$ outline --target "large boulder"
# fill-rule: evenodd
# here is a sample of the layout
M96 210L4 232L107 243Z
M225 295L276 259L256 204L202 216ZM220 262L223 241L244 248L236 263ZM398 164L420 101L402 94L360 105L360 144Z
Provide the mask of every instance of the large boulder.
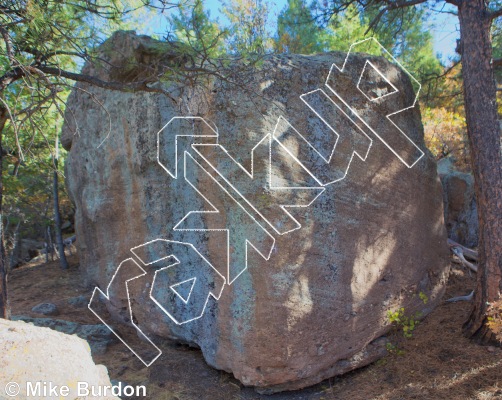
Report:
M94 364L87 342L75 336L61 333L48 328L42 328L20 321L11 321L0 318L0 357L2 364L0 371L0 398L14 398L20 400L35 398L54 399L66 398L71 399L121 399L112 394L113 386L109 378L106 366ZM115 394L121 393L116 389ZM94 396L91 388L94 388Z
M373 362L385 353L385 335L389 330L388 312L404 307L406 313L426 315L441 300L449 264L440 184L433 159L425 148L419 110L416 106L391 118L424 153L424 157L385 116L413 104L414 96L409 76L384 58L351 53L343 73L333 70L328 82L348 103L346 107L324 84L333 63L342 66L347 54L336 52L312 56L288 55L269 57L253 69L235 62L228 79L216 78L204 86L178 86L164 82L147 84L151 88L167 88L171 94L110 91L79 83L69 98L62 142L69 151L66 167L67 188L76 206L76 229L81 267L88 282L98 285L104 293L96 292L90 307L116 330L122 329L113 320L132 321L147 338L172 338L200 347L208 364L233 373L241 382L267 392L300 388ZM160 47L150 39L121 31L108 40L106 49L113 48L115 67L120 53L131 72L131 60L143 60L139 53L149 46ZM359 121L357 126L348 118L351 106L374 131ZM102 79L114 78L104 70L98 70ZM84 71L96 72L99 66L86 65ZM326 124L338 129L341 139L336 144L336 134ZM285 209L280 205L300 205L305 207ZM156 65L160 55L146 59ZM361 70L365 78L358 86ZM335 143L335 154L327 165ZM104 315L103 304L111 316ZM151 346L143 337L143 346ZM155 359L144 357L147 364Z
M443 187L445 222L449 238L467 247L474 247L478 246L479 234L477 207L475 196L474 181L472 174L459 171L455 169L452 161L448 158L443 158L438 163L438 171Z

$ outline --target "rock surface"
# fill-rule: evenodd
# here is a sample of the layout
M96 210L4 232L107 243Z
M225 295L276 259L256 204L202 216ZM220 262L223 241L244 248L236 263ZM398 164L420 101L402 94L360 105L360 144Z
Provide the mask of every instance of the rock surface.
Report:
M132 257L138 265L142 263L130 249L158 238L192 244L232 284L223 286L217 277L206 283L216 292L223 290L218 301L210 296L202 317L179 325L173 320L188 319L191 310L180 302L169 286L200 273L195 262L177 252L181 264L165 270L153 283L154 270L167 264L142 265L148 275L127 283L135 322L147 336L172 338L199 346L208 364L233 373L241 382L267 392L301 388L370 363L385 354L385 335L390 328L387 313L403 306L409 314L430 312L443 295L449 262L440 185L434 160L425 149L419 111L416 107L392 117L395 122L425 154L411 169L361 123L364 136L337 111L340 132L353 132L352 141L340 140L334 160L327 168L320 155L328 159L337 138L299 96L323 87L333 62L341 66L347 54L335 52L313 56L287 55L266 58L262 66L242 76L238 86L215 79L208 88L169 88L177 104L160 94L108 91L83 85L70 95L62 142L70 152L66 164L67 187L76 207L76 231L81 264L86 280L105 290L114 276L106 307L115 318L130 320L125 281L133 276L114 275L122 261ZM354 88L369 56L352 55L353 70L341 74L341 95L353 102L352 107L385 137L392 142L395 132L383 115L372 112L372 105ZM370 58L392 83L363 89L369 99L391 93L393 85L401 89L396 101L401 109L409 105L414 96L408 76L383 58ZM113 36L106 45L115 48L114 65L131 63L151 40L121 31ZM217 127L218 141L229 153L215 152L214 147L190 147L180 138L177 163L174 148L176 135L195 134L213 136ZM271 172L273 187L312 187L335 180L309 205L312 192L283 189L274 192L266 183L269 154L272 158ZM218 173L203 162L208 159L249 202L234 193L230 198L214 181ZM309 98L320 112L336 110L316 91ZM251 153L256 145L253 181L228 158L228 154L250 171ZM368 147L368 137L373 140L365 161L363 151L352 159L346 178L342 167L351 160L351 149ZM297 226L277 204L302 204L310 206L288 210L297 220ZM284 145L267 148L262 138L274 132ZM149 288L154 284L153 297L161 304L180 304L167 315L152 299ZM147 248L142 260L166 257L161 251ZM268 261L251 247L246 258L247 238L265 254L272 248ZM157 133L171 120L171 124L159 134L159 158L171 175L157 163ZM280 115L309 139L302 138L279 119ZM212 127L197 119L171 119L178 116L202 116ZM183 162L183 149L204 166L201 170L189 157ZM191 302L198 294L185 287L185 293ZM226 235L220 229L229 229L230 250L227 254ZM214 213L195 213L178 225L189 212L206 210ZM113 78L106 70L98 70L101 78ZM398 110L381 106L387 114ZM207 143L215 138L205 137L197 140ZM420 299L420 292L428 297L426 304ZM378 78L364 78L368 85ZM90 64L84 70L97 72ZM299 167L298 158L308 170Z
M34 313L50 316L54 316L59 314L59 311L56 305L51 303L42 303L33 307L32 310Z
M87 382L91 386L111 386L106 367L99 365L95 365L91 357L89 347L85 341L75 336L63 334L47 328L42 328L20 321L12 321L0 319L0 359L2 366L0 370L0 396L21 400L34 398L59 399L61 396L33 396L27 394L27 382L35 383L40 382L59 386L69 386L70 392L66 399L119 399L119 397L111 396L95 396L78 397L77 382ZM19 394L13 397L6 397L5 388L8 382L16 382L20 388Z
M12 319L17 321L21 321L34 324L36 326L49 328L62 333L70 335L76 335L82 339L87 341L93 355L105 353L109 344L116 342L118 340L114 334L103 324L96 324L92 325L63 320L46 318L34 318L23 316L13 316Z
M67 299L67 303L77 308L83 308L87 307L88 303L89 303L89 299L82 295L78 296Z
M478 223L477 208L474 187L474 180L472 174L462 172L455 170L450 159L445 158L438 162L438 171L443 187L445 221L449 238L467 247L476 247L478 244Z
M17 247L12 255L10 261L12 269L13 268L37 257L44 253L45 251L44 243L31 239L21 239Z

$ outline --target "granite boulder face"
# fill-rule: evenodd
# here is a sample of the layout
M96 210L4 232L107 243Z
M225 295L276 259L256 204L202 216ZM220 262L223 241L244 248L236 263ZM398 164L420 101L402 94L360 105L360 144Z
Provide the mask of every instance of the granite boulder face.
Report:
M442 297L449 263L443 214L442 194L434 160L425 148L419 110L415 107L394 116L393 121L411 138L407 140L385 116L413 103L414 96L409 76L383 58L351 53L343 73L330 69L334 63L342 67L347 54L336 52L311 56L293 55L271 56L253 70L243 71L238 84L216 78L202 88L154 82L148 85L167 88L175 101L160 93L110 91L79 83L69 98L62 142L69 151L66 167L67 188L76 206L76 230L81 266L87 281L100 287L108 297L96 296L113 318L132 322L153 342L167 337L199 346L208 364L233 373L242 383L266 392L297 389L368 364L385 354L385 335L390 329L387 313L403 306L408 314L429 313ZM153 62L158 72L162 55L148 50L149 46L159 49L158 42L121 31L110 38L101 57L113 57L113 65L129 65L127 77L138 77ZM111 71L87 65L84 70L112 80ZM366 121L367 126L352 115L348 105ZM126 280L141 275L140 266L146 274L125 284ZM362 70L364 80L356 87ZM325 86L327 76L333 91Z

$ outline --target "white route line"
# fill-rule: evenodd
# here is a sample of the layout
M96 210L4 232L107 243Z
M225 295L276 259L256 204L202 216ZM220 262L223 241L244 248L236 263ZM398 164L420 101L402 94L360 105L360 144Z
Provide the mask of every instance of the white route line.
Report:
M301 225L286 208L304 208L309 206L324 192L325 188L321 187L290 187L272 186L271 181L272 149L271 151L272 138L272 134L267 134L251 149L251 171L247 171L242 165L233 158L223 146L219 145L204 144L198 145L192 145L193 150L223 179L262 219L278 234L281 235L300 229ZM317 190L320 192L309 203L304 205L286 204L278 205L290 218L296 226L295 228L281 232L274 226L272 222L267 219L254 204L235 187L216 166L211 163L197 148L207 146L219 146L234 163L250 178L254 180L254 152L257 147L267 140L269 149L268 176L268 188L275 190ZM293 158L298 164L298 166L302 168L318 182L314 175L301 163L294 156ZM284 147L278 140L275 141ZM288 154L292 154L288 150Z
M424 156L424 152L390 119L390 117L414 107L418 99L421 88L421 84L404 68L398 60L379 43L377 39L372 37L357 42L351 45L341 68L334 64L333 63L325 83L329 90L335 94L339 100L353 112L384 144L388 148L397 156L399 160L409 168L411 168ZM421 154L410 166L376 131L353 109L349 106L342 96L337 93L329 84L329 80L335 67L337 69L341 72L344 72L348 60L354 47L370 40L375 41L380 47L419 87L412 105L386 115L386 117L402 134ZM380 75L384 76L376 67L371 64ZM385 96L380 97L371 101L378 100ZM358 87L359 90L366 96Z
M143 332L134 322L131 305L128 283L136 279L147 275L147 273L133 258L129 258L122 261L117 268L106 289L106 294L96 286L93 291L91 298L88 304L88 309L96 315L110 331L114 333L117 338L139 359L143 362L144 365L148 367L155 362L162 352ZM91 304L97 292L101 293L109 302L110 299L109 289L121 267L125 262L129 262L132 261L143 273L125 281L128 305L131 324L137 329L139 335L140 335L158 351L158 353L150 362L146 362L141 356L134 351L128 343L123 340L121 336L117 334L97 312L92 309Z
M192 292L196 282L197 278L193 277L186 280L169 286L170 289L186 304L187 304ZM189 292L186 298L186 299L174 288L190 281L192 281L192 284Z
M355 150L353 150L349 161L342 177L326 183L319 183L323 186L326 186L344 179L347 174L355 154L363 161L366 161L368 155L372 146L373 141L353 120L350 116L345 113L343 109L336 104L322 89L316 89L312 91L302 94L300 98L324 123L337 137L329 158L327 159L298 131L286 120L285 120L294 131L322 158L329 167L329 165L334 155L340 138L340 134L309 104L305 98L308 95L317 91L320 91L346 118L352 122L354 130L359 130L370 142L364 155ZM286 151L291 154L289 150ZM278 138L274 138L278 141Z
M175 231L213 231L226 232L227 240L227 280L229 286L248 268L248 245L254 248L257 253L263 258L268 261L275 246L275 239L239 202L216 180L210 175L206 169L195 160L191 154L185 151L184 156L185 181L208 203L212 210L194 211L188 212L176 225L173 229ZM220 211L201 192L186 176L187 166L186 168L187 158L188 157L211 179L219 186L221 190L227 194L264 232L272 241L272 245L269 250L268 254L264 254L247 239L246 238L245 251L245 267L231 280L229 244L230 240L229 239L230 234L229 229L223 229L219 228L215 229L199 229L179 228L179 226L189 218L193 214L205 214L210 213L219 214Z
M170 119L157 134L157 162L169 175L175 179L177 179L178 171L177 172L178 158L178 137L196 137L215 138L218 143L219 136L218 132L211 127L206 120L201 117L193 116L185 117L177 116ZM174 173L169 170L160 160L160 134L175 120L181 120L179 119L190 120L197 120L202 122L207 125L210 130L214 132L214 135L197 135L193 134L177 135L175 136L174 163Z
M197 250L193 244L186 242L175 241L158 238L144 243L138 246L131 248L131 252L145 265L150 265L169 258L175 259L175 262L156 270L155 271L149 293L149 296L156 305L178 325L180 325L199 319L203 315L210 296L217 300L221 297L226 281L225 277ZM178 258L173 253L150 262L146 263L136 254L134 250L158 241L186 245L192 248L222 279L223 283L218 294L214 294L211 290L206 299L200 315L185 321L180 322L156 299L152 293L154 289L157 276L158 273L176 265L181 264ZM195 278L192 277L186 280L170 286L171 291L172 287ZM175 290L172 291L180 297L181 297ZM189 296L186 302L183 298L182 299L186 304L190 296ZM191 295L192 290L190 292Z
M187 183L211 206L213 210L195 211L190 211L174 226L173 231L224 231L227 235L227 279L190 243L160 239L156 239L129 249L144 265L149 265L168 258L174 258L174 262L155 271L149 294L152 301L178 325L184 324L198 319L203 315L210 296L216 300L220 298L226 284L231 285L248 267L248 245L254 248L257 253L265 260L269 260L275 245L275 239L249 211L238 201L199 163L185 150L184 155L184 177ZM313 91L299 96L329 128L338 135L328 160L320 152L283 117L279 117L273 133L266 134L251 150L251 168L250 172L234 159L223 146L218 144L218 132L201 117L173 117L157 134L157 163L175 180L178 176L178 137L202 137L216 139L214 144L191 144L191 147L258 215L280 235L299 229L301 225L289 212L287 208L308 207L325 191L325 186L345 178L355 153L362 161L366 161L373 140L361 130L371 141L364 156L353 150L348 166L343 177L323 185L316 176L285 146L275 136L280 123L284 121L295 132L329 165L336 149L340 136L304 98ZM414 143L389 117L414 107L417 101L421 85L375 38L368 38L352 44L341 68L332 63L325 85L347 107L409 168L413 167L424 154ZM387 115L387 119L421 152L421 156L411 165L409 165L363 120L328 83L335 67L342 73L345 69L348 59L354 47L369 40L374 40L412 80L416 82L419 87L412 105L408 107ZM157 273L181 263L174 253L148 263L144 263L134 250L157 241L162 241L190 246L223 280L219 294L209 292L200 315L187 321L178 322L155 298L152 293L155 283ZM264 254L247 239L245 245L245 267L230 281L229 229L202 229L178 228L191 214L221 213L188 179L186 175L186 165L187 157L191 158L227 195L241 207L264 232L273 240L268 254ZM319 190L319 194L307 204L302 205L288 204L278 206L294 221L297 227L286 232L279 232L260 212L252 203L235 188L215 166L198 151L198 147L205 146L219 146L234 163L250 178L254 180L254 151L259 146L268 139L269 152L268 173L268 188L274 190ZM133 258L128 258L120 263L107 287L106 295L96 286L87 307L148 367L163 353L141 330L134 322L132 312L128 283L148 274ZM158 351L156 357L148 363L141 358L100 316L91 306L98 291L110 302L109 289L124 262L133 262L143 273L125 281L128 304L131 323L137 330L140 335ZM320 186L294 187L272 186L272 141L278 143L300 167L304 169ZM170 171L160 160L160 134L176 119L198 120L206 124L215 135L176 135L175 139L174 160L174 172ZM356 88L372 102L399 91L372 63L367 60L360 75ZM362 77L369 63L395 91L371 100L361 89L360 85ZM197 277L193 277L169 286L170 289L187 305L196 282ZM189 281L194 281L186 300L173 288ZM336 107L360 129L348 115L334 102L330 99ZM323 89L315 89L320 91L327 96Z
M400 91L384 76L384 75L375 65L368 60L366 60L365 64L361 73L357 84L357 88L368 100L372 101L376 101L381 99L385 97L396 93ZM386 95L379 96L375 98L371 98L360 88L360 84L363 76L368 64L378 73L387 84L393 88L393 91L385 94Z

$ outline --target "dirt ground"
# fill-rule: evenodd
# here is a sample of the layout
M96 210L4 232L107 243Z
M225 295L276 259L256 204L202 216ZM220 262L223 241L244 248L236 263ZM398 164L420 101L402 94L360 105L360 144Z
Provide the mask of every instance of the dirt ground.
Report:
M234 399L304 400L339 399L363 400L434 399L462 400L467 399L502 399L502 349L479 346L462 337L461 327L469 312L470 304L466 302L450 303L443 302L434 312L418 325L410 339L404 338L402 332L396 331L389 336L394 349L384 358L369 366L342 376L332 378L312 387L299 391L283 393L267 396L257 394L252 388L245 388L229 374L206 366L200 351L183 345L167 342L160 346L163 351L162 357L148 369L120 342L110 345L106 354L94 357L95 362L108 366L110 377L130 385L141 384L147 386L147 398L156 400L187 399L219 400ZM56 303L61 314L54 318L94 324L100 322L87 308L76 308L65 302L69 298L84 294L89 299L93 288L83 286L79 273L77 256L71 256L71 270L62 271L57 262L33 266L28 265L12 271L9 282L12 315L39 316L31 312L32 307L43 302ZM474 285L475 276L453 263L445 299L470 293Z

